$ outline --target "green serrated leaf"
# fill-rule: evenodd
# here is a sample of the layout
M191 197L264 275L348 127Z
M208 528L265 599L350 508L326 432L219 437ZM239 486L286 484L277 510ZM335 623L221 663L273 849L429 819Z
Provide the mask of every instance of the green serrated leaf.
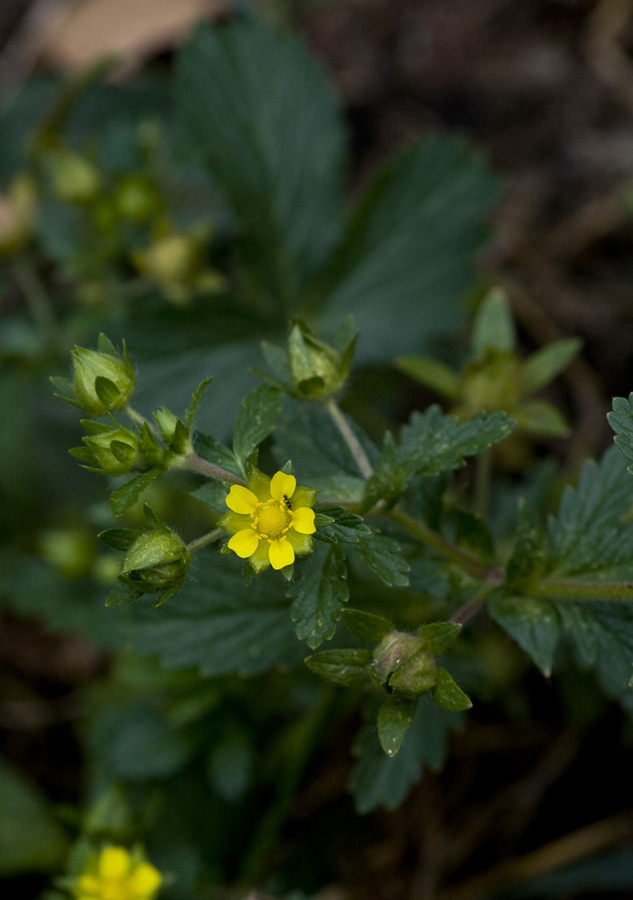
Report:
M282 298L299 298L308 277L321 265L339 234L342 199L341 182L345 152L345 142L338 102L322 69L308 56L295 37L273 31L258 20L239 18L214 29L201 28L181 51L178 68L178 101L186 133L231 208L239 224L242 266L248 267L250 279L271 302L283 306Z
M530 356L521 366L521 386L523 394L531 394L543 388L557 377L570 364L580 351L583 343L581 339L575 338L569 338L553 342Z
M352 513L342 507L325 505L317 507L317 518L321 517L315 537L330 543L340 542L357 544L363 538L369 536L371 532L364 522L362 517Z
M622 695L630 686L633 676L633 610L630 603L561 603L556 605L565 637L574 649L581 665L595 668L603 687L612 695Z
M278 389L263 385L254 389L247 395L242 403L234 426L233 449L236 459L244 466L246 461L251 454L272 432L281 409L282 395Z
M386 584L390 586L405 586L409 584L408 574L410 567L408 561L403 557L400 545L392 538L375 531L361 539L354 549L370 569Z
M122 514L131 506L136 503L143 491L148 487L151 482L161 474L161 468L153 468L138 475L113 492L110 499L110 507L114 514L118 516Z
M346 581L345 556L339 544L316 544L314 550L297 569L297 579L290 585L289 596L292 600L291 613L299 640L305 640L310 647L314 649L323 641L332 637L341 613L341 606L347 602L349 592Z
M205 460L240 477L244 474L242 468L236 459L233 451L216 438L211 435L196 433L194 443L196 452Z
M511 353L515 350L516 342L516 332L514 322L507 298L504 291L498 288L494 288L485 296L480 305L473 324L473 335L472 342L474 359L483 358L488 352Z
M422 626L418 629L418 633L427 640L434 654L439 655L444 653L454 642L461 632L462 628L460 624L449 622L440 622L436 623L430 623Z
M224 483L210 479L191 493L196 499L223 514L227 513L226 499L228 492Z
M379 709L377 719L377 728L379 740L382 748L388 757L394 757L401 748L403 741L415 715L417 704L417 699L393 697L383 702Z
M372 654L370 650L348 648L327 650L306 657L304 662L312 672L336 684L344 686L354 686L366 684L369 680L368 669L372 661Z
M121 528L112 528L101 532L98 536L99 540L112 548L117 550L126 551L134 542L140 533L137 529Z
M613 398L613 411L607 415L608 422L616 434L614 441L619 450L630 463L633 463L633 393L631 393L627 399L620 397ZM633 473L633 466L629 465L628 471Z
M418 703L413 720L399 752L395 757L388 757L381 747L373 721L360 731L353 750L357 758L351 779L351 787L354 795L357 812L362 815L381 807L391 810L395 809L403 802L409 791L420 779L425 766L434 771L440 771L447 756L449 732L460 729L463 716L459 713L448 712L424 697Z
M481 224L497 194L497 184L481 158L463 140L443 135L431 137L405 150L378 172L353 216L347 234L324 277L325 313L332 325L351 312L362 335L356 354L359 361L390 361L396 354L425 352L439 335L454 334L465 318L458 300L472 286L472 261L483 236Z
M444 709L454 712L459 712L464 711L472 707L472 703L469 698L456 683L448 671L439 667L436 672L437 678L437 682L433 692L433 696L436 702Z
M555 653L561 634L560 620L554 604L549 601L539 598L496 595L489 600L487 608L491 616L519 645L530 657L547 678L551 675Z
M346 625L351 632L363 642L373 644L377 644L387 635L395 629L394 624L385 618L371 613L355 609L347 608L342 610L342 617Z
M207 388L213 380L213 376L206 378L202 381L200 383L192 394L191 400L183 416L184 423L189 434L191 431L196 413L205 392Z

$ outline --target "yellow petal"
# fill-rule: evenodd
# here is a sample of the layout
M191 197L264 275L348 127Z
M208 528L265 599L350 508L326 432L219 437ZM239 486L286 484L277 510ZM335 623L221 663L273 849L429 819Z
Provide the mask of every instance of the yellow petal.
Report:
M77 880L77 888L79 892L79 900L90 897L95 898L99 896L100 892L100 881L94 875L83 873Z
M125 848L116 846L110 846L102 849L98 862L98 874L100 879L107 880L121 880L127 877L130 871L131 865L130 854Z
M289 498L293 495L296 485L296 477L278 471L273 477L271 481L270 490L271 495L275 500L282 501L284 495Z
M226 499L227 506L234 512L241 514L248 514L255 509L259 502L255 494L246 487L239 485L233 485Z
M133 900L149 900L158 889L162 881L162 875L154 866L149 863L140 863L134 870L129 879L129 884Z
M249 528L238 532L228 541L228 547L236 553L240 558L249 558L257 549L259 541L258 537L255 531Z
M315 514L313 510L306 507L303 507L293 511L291 524L293 529L302 534L313 534L316 530L315 523L314 525Z
M269 549L269 558L271 566L277 570L293 563L295 558L294 549L287 540L278 539L271 542Z

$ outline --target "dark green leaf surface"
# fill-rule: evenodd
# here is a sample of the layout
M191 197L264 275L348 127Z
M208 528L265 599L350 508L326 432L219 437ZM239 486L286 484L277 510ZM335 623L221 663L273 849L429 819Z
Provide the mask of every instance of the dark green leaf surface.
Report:
M561 633L560 621L555 606L549 601L538 598L522 597L494 596L489 602L488 610L493 619L512 636L546 676L551 674L555 652Z
M366 565L386 584L390 586L405 586L409 584L408 574L410 566L407 560L403 557L401 548L397 541L390 537L375 531L362 538L362 539L354 548Z
M461 728L462 714L444 711L428 698L422 698L418 703L416 712L410 727L399 751L395 757L388 757L381 748L374 723L362 729L355 746L355 754L358 758L352 774L351 783L357 811L362 814L370 812L380 807L395 809L402 803L409 791L420 779L425 766L434 771L439 771L443 765L448 751L448 740L450 732Z
M282 395L279 390L263 385L252 390L243 400L234 426L233 449L236 457L243 465L250 455L272 432L281 409L282 401Z
M345 155L345 139L337 99L322 70L293 37L275 32L257 21L236 20L215 29L201 28L181 53L178 74L179 106L188 136L238 219L243 260L270 299L291 299L324 258L338 237L342 196L340 187Z
M283 584L270 571L247 585L241 574L242 561L209 552L198 556L190 579L169 603L157 610L138 603L133 607L134 623L132 639L139 652L158 655L165 665L172 668L197 667L207 676L236 672L252 676L280 664L293 664L302 658L305 650L297 642L289 615L289 605L284 595Z
M417 704L417 699L394 697L384 701L378 712L377 723L378 736L382 748L388 757L394 757L398 752L415 715Z
M295 568L296 576L289 589L289 595L292 600L291 614L296 627L297 638L304 640L313 649L332 636L341 613L341 607L347 601L349 593L346 580L346 571L343 552L338 544L331 545L315 543L315 550Z
M473 256L484 235L481 224L497 195L497 183L480 157L462 139L437 135L406 150L379 172L351 221L347 235L326 277L328 297L325 309L332 326L351 312L361 333L356 359L386 361L399 354L424 351L438 334L454 333L464 319L458 300L474 281Z
M330 543L339 542L357 544L361 539L370 535L371 531L364 523L362 517L352 513L341 507L335 506L318 506L317 515L327 517L330 521L319 527L315 537Z
M304 662L312 672L336 684L346 686L365 684L369 682L369 667L372 661L372 654L370 650L355 648L325 650L307 657Z

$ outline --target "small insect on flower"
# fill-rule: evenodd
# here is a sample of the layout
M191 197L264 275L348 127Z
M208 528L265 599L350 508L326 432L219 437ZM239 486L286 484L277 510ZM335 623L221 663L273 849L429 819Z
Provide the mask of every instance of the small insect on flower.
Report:
M248 486L233 485L225 501L229 511L218 524L232 534L227 547L243 559L248 558L257 573L270 565L275 569L281 569L292 564L296 555L310 552L312 548L311 535L317 530L314 523L315 515L311 507L316 497L316 490L297 486L295 476L278 471L271 479L253 467L249 476Z

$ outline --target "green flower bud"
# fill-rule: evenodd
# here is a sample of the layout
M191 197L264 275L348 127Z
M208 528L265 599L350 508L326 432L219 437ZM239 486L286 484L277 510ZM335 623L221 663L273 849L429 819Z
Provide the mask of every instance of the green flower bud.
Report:
M73 370L72 390L75 399L69 400L90 416L97 417L124 406L133 392L135 384L135 373L123 344L123 358L116 354L115 348L106 340L100 340L100 347L108 346L108 353L102 349L95 351L75 346L72 352Z
M83 462L86 467L103 474L107 474L116 477L123 475L139 465L141 455L137 435L125 428L102 425L88 421L83 423L92 433L83 438L84 447L74 448L70 451L73 456Z
M154 412L152 416L156 423L163 439L168 445L173 438L179 420L168 408L162 407Z
M63 577L70 579L77 579L85 577L91 573L96 555L95 541L92 534L78 528L66 528L62 529L53 529L42 532L39 537L39 547L42 558L53 567Z
M418 696L436 685L437 675L434 654L427 640L421 636L399 631L393 631L384 638L375 649L371 671L374 678L379 684L395 691L412 696Z
M124 559L119 578L140 593L151 593L168 590L172 591L178 589L184 580L190 567L191 557L187 547L177 534L161 523L155 530L141 534L130 547Z
M503 410L511 414L519 402L521 374L519 358L513 353L502 353L495 351L489 351L483 360L474 361L467 366L463 374L461 393L463 406L469 416L482 411L489 412Z
M64 149L56 152L51 161L51 176L53 189L57 197L64 202L82 205L91 203L99 195L101 181L98 169L84 156L73 151Z
M338 337L339 349L325 343L315 336L304 323L297 321L292 327L288 341L288 364L292 380L294 395L301 399L325 399L337 393L343 386L348 376L357 334L350 332L347 322Z

